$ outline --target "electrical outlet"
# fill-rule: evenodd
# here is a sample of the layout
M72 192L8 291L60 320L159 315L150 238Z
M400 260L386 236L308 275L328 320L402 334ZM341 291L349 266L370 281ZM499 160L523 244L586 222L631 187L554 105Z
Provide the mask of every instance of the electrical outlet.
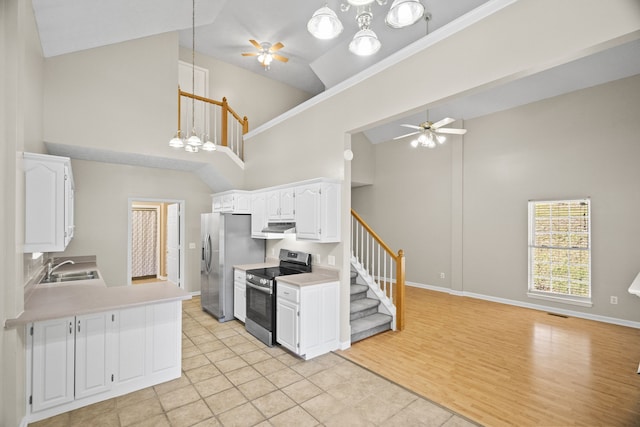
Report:
M275 248L272 248L271 251L271 255L274 256L275 256Z
M328 258L328 264L332 266L336 265L335 264L335 256L331 255L329 255Z
M192 242L190 242L189 245L189 249L196 249L196 243Z
M618 297L616 296L610 296L610 303L613 304L618 304Z
M315 257L315 262L316 264L320 264L321 262L321 256L320 254L316 254Z
M446 273L442 272L440 274L440 279L445 279L445 274Z

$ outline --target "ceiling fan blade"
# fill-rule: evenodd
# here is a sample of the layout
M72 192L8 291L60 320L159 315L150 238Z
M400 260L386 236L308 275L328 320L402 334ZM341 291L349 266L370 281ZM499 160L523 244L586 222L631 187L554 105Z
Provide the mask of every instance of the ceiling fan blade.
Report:
M243 53L240 55L245 56L257 56L261 53L257 52L253 52L255 53Z
M468 130L464 129L446 128L443 128L435 130L436 133L449 134L455 134L462 135L466 133L467 131Z
M261 51L262 50L262 46L255 40L251 39L248 41L257 49Z
M285 46L280 42L277 43L271 46L269 50L272 52L274 52L283 48Z
M288 62L289 59L286 57L276 54L272 54L272 57L277 60L283 62Z
M455 121L455 119L451 118L445 118L441 120L432 124L430 127L432 129L437 129L441 127L449 124Z
M413 135L420 133L420 131L416 131L418 132L413 132L406 134L393 138L393 140L397 140L400 139Z
M412 129L423 130L424 128L420 126L418 126L407 124L402 124L399 126L410 128Z

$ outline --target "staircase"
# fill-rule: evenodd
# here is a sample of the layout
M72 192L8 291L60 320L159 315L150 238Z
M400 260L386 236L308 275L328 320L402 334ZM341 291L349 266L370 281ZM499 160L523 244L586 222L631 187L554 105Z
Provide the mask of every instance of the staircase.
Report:
M350 307L351 343L367 338L371 336L391 329L393 319L390 315L380 312L380 301L373 292L369 292L369 286L356 282L359 276L357 272L352 269L351 274L350 297L351 302Z

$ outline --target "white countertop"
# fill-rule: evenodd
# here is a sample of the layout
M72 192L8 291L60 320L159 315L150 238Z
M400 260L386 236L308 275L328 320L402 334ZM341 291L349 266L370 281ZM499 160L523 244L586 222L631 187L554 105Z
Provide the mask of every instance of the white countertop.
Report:
M191 294L171 283L155 283L126 286L107 287L102 279L95 279L53 284L36 284L29 287L29 291L25 293L25 305L24 310L17 318L5 320L5 328L12 328L35 321L41 321L70 316L113 310L157 303L185 300L192 298ZM96 263L83 263L61 266L56 272L71 272L97 269Z
M278 276L275 280L298 286L307 286L339 280L339 274L338 270L322 267L312 267L312 273L304 273L282 276ZM235 269L247 271L247 270L263 268L275 267L280 264L276 261L269 261L264 263L260 263L239 265L233 265Z

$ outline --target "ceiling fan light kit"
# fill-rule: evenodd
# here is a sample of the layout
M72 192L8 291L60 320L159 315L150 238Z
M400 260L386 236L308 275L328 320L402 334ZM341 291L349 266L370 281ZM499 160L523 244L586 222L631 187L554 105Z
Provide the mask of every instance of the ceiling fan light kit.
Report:
M403 124L400 126L414 129L416 131L393 138L393 140L403 139L403 138L414 135L419 135L411 141L410 145L415 148L419 146L421 147L434 148L439 144L441 145L446 142L446 134L463 135L467 132L466 129L454 128L443 128L456 120L452 118L446 118L434 123L427 120L419 125Z
M348 0L340 5L341 12L347 12L353 6L357 8L356 19L359 28L349 45L349 50L356 55L365 56L374 54L381 48L381 42L370 27L373 15L371 11L371 5L375 2L382 6L387 5L387 0ZM418 0L394 0L384 22L391 28L402 28L412 25L421 19L425 14L425 6ZM326 5L316 11L308 22L307 29L313 36L319 39L331 39L336 37L343 31L343 26L335 13Z
M243 53L242 52L242 56L256 56L259 63L263 66L265 70L269 70L270 66L274 59L283 62L287 62L289 59L281 55L274 53L285 46L280 42L273 44L266 42L259 43L255 40L252 39L248 41L257 49L257 52Z

